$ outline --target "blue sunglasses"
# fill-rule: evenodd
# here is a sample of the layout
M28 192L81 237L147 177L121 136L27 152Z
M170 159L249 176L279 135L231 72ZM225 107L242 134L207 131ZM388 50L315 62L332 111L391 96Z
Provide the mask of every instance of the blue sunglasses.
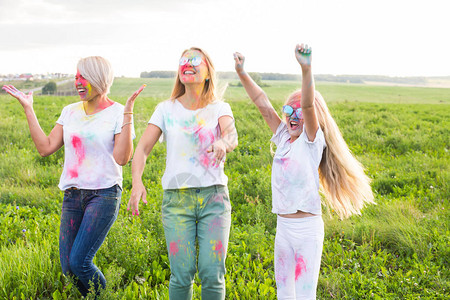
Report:
M180 58L179 65L181 66L186 65L190 60L190 64L193 66L199 66L202 62L202 57L198 56L193 56L195 57L189 58L184 56Z
M288 117L292 117L290 116L294 115L294 120L295 118L299 119L303 119L302 108L300 108L294 109L292 106L288 105L284 105L283 108L283 113L285 113Z

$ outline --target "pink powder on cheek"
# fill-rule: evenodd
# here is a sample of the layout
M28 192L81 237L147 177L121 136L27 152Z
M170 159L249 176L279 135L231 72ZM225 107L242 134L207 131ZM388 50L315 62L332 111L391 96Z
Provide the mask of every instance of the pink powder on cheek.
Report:
M296 253L295 258L296 263L295 272L295 280L297 280L305 271L306 273L306 264L302 256L299 254L297 255Z

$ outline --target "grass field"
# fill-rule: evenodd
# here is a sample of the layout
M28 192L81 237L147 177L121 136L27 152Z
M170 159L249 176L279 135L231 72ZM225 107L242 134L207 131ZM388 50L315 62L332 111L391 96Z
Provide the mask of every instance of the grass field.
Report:
M448 89L327 84L318 83L316 88L322 93L351 150L366 167L378 204L366 208L362 215L341 221L324 207L325 237L318 291L318 299L448 299L450 291L449 199L450 165L449 151L450 131L450 94ZM0 95L3 108L0 112L0 299L74 299L79 295L74 286L61 275L58 250L58 235L62 193L57 187L63 164L63 149L48 158L41 158L34 147L21 106L11 97ZM233 210L226 279L227 299L276 299L273 265L273 244L277 219L271 212L270 176L272 159L269 140L272 134L241 87L229 87L224 95L234 111L240 146L228 155L225 171L229 179L229 187ZM167 299L170 272L160 216L162 193L160 182L165 166L165 145L158 143L149 157L143 178L148 190L148 205L142 206L140 218L132 217L125 211L131 188L131 165L124 166L124 190L119 217L94 260L108 279L108 289L102 294L102 299ZM121 103L144 82L148 85L136 102L135 113L136 145L157 103L169 97L173 81L165 79L139 79L117 78L111 91L111 98ZM35 97L35 111L45 132L49 133L65 105L78 101L77 97L62 97ZM280 109L285 98L300 85L295 82L270 81L265 89L274 106ZM200 296L199 281L197 277L193 293L197 300Z

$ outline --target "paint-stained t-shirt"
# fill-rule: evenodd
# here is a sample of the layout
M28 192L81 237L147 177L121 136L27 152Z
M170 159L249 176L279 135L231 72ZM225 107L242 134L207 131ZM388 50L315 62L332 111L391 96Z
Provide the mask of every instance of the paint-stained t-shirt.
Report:
M112 105L95 114L90 115L86 115L82 101L66 106L63 110L57 122L63 126L65 158L63 171L60 179L59 188L62 190L72 187L83 189L99 189L108 188L117 184L122 187L122 167L117 164L113 156L114 142L115 134L121 133L121 127L123 123L123 118L124 106L116 102ZM132 136L135 137L134 128L132 128Z
M219 118L223 116L228 116L233 117L230 105L222 101L216 101L203 108L195 110L188 110L177 100L167 100L159 104L148 123L159 127L163 134L163 139L166 143L166 165L165 172L162 178L162 185L163 189L175 189L195 187L205 187L215 185L227 185L228 178L224 173L224 160L217 166L213 165L214 161L214 153L206 151L217 140L221 138L221 131L219 125Z
M322 155L326 145L323 133L320 127L319 127L314 141L309 141L304 129L301 134L292 144L290 141L290 136L285 122L281 122L276 132L270 140L276 144L277 148L274 156L272 170L272 212L278 214L288 214L295 213L299 210L317 215L321 215L321 204L319 192L319 175L318 170Z

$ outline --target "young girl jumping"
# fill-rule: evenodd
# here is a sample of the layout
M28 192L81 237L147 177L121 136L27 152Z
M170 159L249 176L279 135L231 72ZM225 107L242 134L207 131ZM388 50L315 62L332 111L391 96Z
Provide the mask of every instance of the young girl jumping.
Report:
M327 205L339 214L341 218L348 217L353 214L358 214L366 203L373 203L373 196L369 178L365 175L363 167L352 155L328 109L323 97L315 89L311 66L311 48L302 44L295 47L295 56L302 69L302 89L291 94L283 107L284 122L280 118L263 91L244 70L244 56L238 52L234 54L236 71L247 93L259 110L264 119L274 134L271 140L277 147L273 160L272 173L272 212L277 214L277 231L275 241L275 273L277 289L278 299L315 299L324 237L324 227L321 215L321 201L319 193L319 181L322 186Z

